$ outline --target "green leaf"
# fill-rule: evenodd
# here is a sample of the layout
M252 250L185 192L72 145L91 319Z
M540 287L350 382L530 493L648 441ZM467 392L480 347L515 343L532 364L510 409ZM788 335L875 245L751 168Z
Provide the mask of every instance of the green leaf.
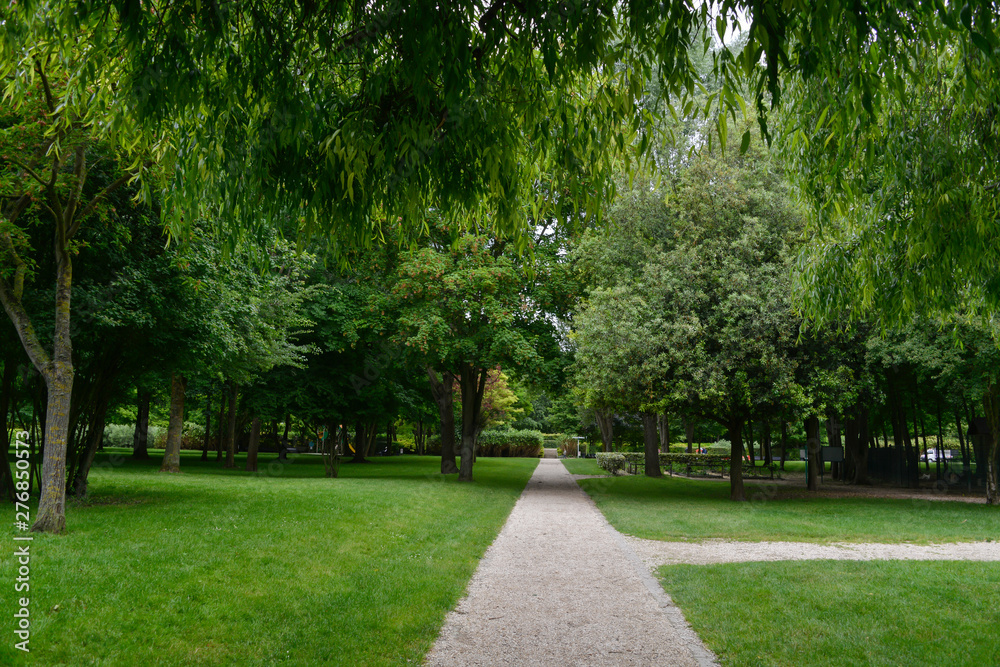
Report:
M751 134L749 130L748 130L743 134L740 149L740 154L742 155L746 153L750 145L751 141Z

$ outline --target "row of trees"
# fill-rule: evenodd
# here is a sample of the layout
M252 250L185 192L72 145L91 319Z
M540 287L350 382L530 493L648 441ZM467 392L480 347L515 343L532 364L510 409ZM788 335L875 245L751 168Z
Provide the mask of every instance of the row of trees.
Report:
M958 100L947 132L934 136L961 158L967 120L988 139L995 136L997 37L993 31L994 2L962 7L919 3L723 3L713 17L708 6L626 3L609 9L588 2L451 6L432 3L354 5L287 2L233 11L195 0L167 3L154 12L103 5L24 2L6 5L0 18L0 76L4 82L3 216L0 297L26 355L46 386L45 456L37 530L61 530L74 375L71 314L73 264L85 229L116 214L111 199L130 182L140 186L152 215L168 222L175 239L195 243L202 223L224 239L219 252L261 254L259 242L278 232L308 240L321 231L340 260L390 235L404 248L419 238L431 239L428 211L479 238L492 256L473 277L486 293L505 284L499 245L530 253L535 229L552 215L577 222L613 195L615 172L651 155L652 114L644 104L653 79L670 107L685 117L713 114L713 135L726 145L730 120L746 107L741 91L757 104L762 131L800 141L804 190L818 213L837 211L836 220L865 222L857 182L894 173L898 205L877 220L932 209L955 224L989 228L996 192L990 171L948 185L937 167L922 174L940 186L930 208L913 203L908 159L877 159L876 146L895 146L912 132L906 105L912 94L931 93L941 71L923 67L925 46L947 66L940 99ZM947 244L962 234L927 235L935 220L920 217L898 235L910 275L940 276L916 287L932 292L948 282L950 263L929 272L923 264L960 255L936 252L935 239ZM35 266L33 250L49 246L54 284L50 328L26 307L24 286ZM720 83L700 112L704 83L692 60L693 47L713 26L721 39L733 26L744 29L739 47L711 52L713 78ZM939 310L971 305L990 289L990 253L985 262L961 264L970 277L934 302ZM456 368L473 421L486 377L480 370ZM516 337L474 350L531 362ZM890 291L893 300L879 312L910 312L924 302L910 290ZM767 103L778 109L785 98L802 103L786 124L767 120ZM546 326L535 300L522 296L533 327ZM881 267L886 245L874 243L870 266ZM972 217L949 208L957 191ZM820 299L820 308L833 313L838 302ZM51 242L29 241L31 228ZM988 289L976 292L968 283L985 282ZM509 317L499 299L496 317Z
M611 440L610 417L614 414L641 414L646 435L647 474L658 473L656 453L661 444L657 416L667 414L685 422L714 421L724 429L732 446L731 490L733 499L743 500L742 471L743 443L755 424L763 431L757 439L769 448L773 431L781 433L782 451L788 443L788 422L809 441L817 444L822 420L839 424L828 440L846 444L846 477L859 484L868 482L868 452L888 431L899 457L891 466L900 481L915 487L919 481L919 433L926 439L929 416L932 436L957 428L967 467L973 454L994 503L996 449L965 448L963 422L968 427L981 400L988 400L1000 355L992 326L979 320L945 321L916 316L886 332L871 322L854 322L850 328L805 320L792 293L800 256L807 252L805 212L793 198L781 165L757 148L741 154L731 150L724 155L707 150L659 186L641 182L610 210L611 229L588 232L572 255L586 285L586 297L575 320L576 364L575 384L582 401L596 412L607 447ZM815 488L819 469L816 447L810 447L810 488Z

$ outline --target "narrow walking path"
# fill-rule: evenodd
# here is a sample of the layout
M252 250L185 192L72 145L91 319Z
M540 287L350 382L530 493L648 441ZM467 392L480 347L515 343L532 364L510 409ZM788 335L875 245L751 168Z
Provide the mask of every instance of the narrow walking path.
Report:
M709 564L735 562L827 559L838 560L949 560L1000 561L1000 541L937 544L845 543L823 544L796 542L743 542L720 539L713 539L700 542L668 542L625 536L625 541L650 569L667 564Z
M715 660L628 544L607 522L559 460L542 459L496 541L491 545L470 583L467 597L449 614L437 642L425 660L428 665L642 665L700 666L715 664Z

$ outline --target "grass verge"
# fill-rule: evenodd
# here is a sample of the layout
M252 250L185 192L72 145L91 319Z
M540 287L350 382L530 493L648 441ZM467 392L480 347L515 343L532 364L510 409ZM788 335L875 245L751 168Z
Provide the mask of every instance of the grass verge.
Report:
M439 459L428 457L390 457L368 464L342 465L340 479L324 479L320 457L294 454L286 464L273 461L275 455L262 455L261 474L221 469L215 462L202 464L194 453L183 455L181 475L158 474L159 460L136 463L110 452L100 456L91 477L91 495L85 503L69 500L67 536L37 535L31 545L30 580L31 654L21 656L7 639L0 648L0 664L203 665L418 664L431 645L446 615L462 594L485 549L493 541L538 462L534 459L478 459L474 483L462 484L438 474ZM12 587L16 573L12 558L0 562L0 581ZM13 600L5 595L2 601L8 640L12 635Z
M576 475L608 475L607 471L603 470L597 463L596 459L578 458L566 458L561 460L569 472Z
M836 499L811 497L806 494L780 499L768 499L775 487L764 484L747 484L747 495L753 502L735 503L729 500L729 485L724 483L674 478L656 479L638 476L579 479L580 486L588 492L612 525L621 532L643 538L665 540L699 540L713 538L754 541L770 541L922 543L996 539L1000 532L1000 512L995 507L961 502L867 498Z
M719 656L726 666L953 665L1000 665L1000 609L996 601L1000 587L1000 564L938 561L825 561L787 562L749 563L702 566L683 565L663 566L659 572L664 587L708 646Z

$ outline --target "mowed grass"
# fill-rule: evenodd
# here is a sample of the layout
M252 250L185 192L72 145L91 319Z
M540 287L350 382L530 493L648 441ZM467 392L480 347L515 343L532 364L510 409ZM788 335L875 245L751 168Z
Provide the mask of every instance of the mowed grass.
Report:
M769 563L747 563L704 566L683 565L663 566L659 572L663 585L695 630L726 666L759 666L956 665L1000 665L1000 563L876 561L788 561Z
M91 475L91 496L85 504L70 501L67 512L68 535L37 535L31 545L31 654L25 657L12 648L14 562L7 556L0 565L6 638L0 650L0 664L203 665L228 664L253 665L395 665L419 662L437 635L445 615L458 601L487 546L494 539L538 462L534 459L478 459L473 484L439 475L439 459L428 457L382 457L369 464L341 465L339 479L326 479L320 457L300 454L279 465L272 454L261 454L261 474L222 470L214 461L202 465L195 454L184 454L181 474L159 474L159 459L137 464L111 451L100 456ZM5 551L13 551L12 530Z
M1000 508L962 502L868 498L833 499L812 497L804 491L787 498L775 499L776 485L747 483L747 495L751 502L739 503L729 501L729 483L664 477L657 479L637 476L579 479L579 484L593 499L612 525L622 533L648 539L669 540L701 540L713 538L754 541L770 541L920 543L995 540L1000 538Z
M596 459L578 458L567 458L562 460L563 464L571 474L588 475L606 475L609 474L598 465Z

